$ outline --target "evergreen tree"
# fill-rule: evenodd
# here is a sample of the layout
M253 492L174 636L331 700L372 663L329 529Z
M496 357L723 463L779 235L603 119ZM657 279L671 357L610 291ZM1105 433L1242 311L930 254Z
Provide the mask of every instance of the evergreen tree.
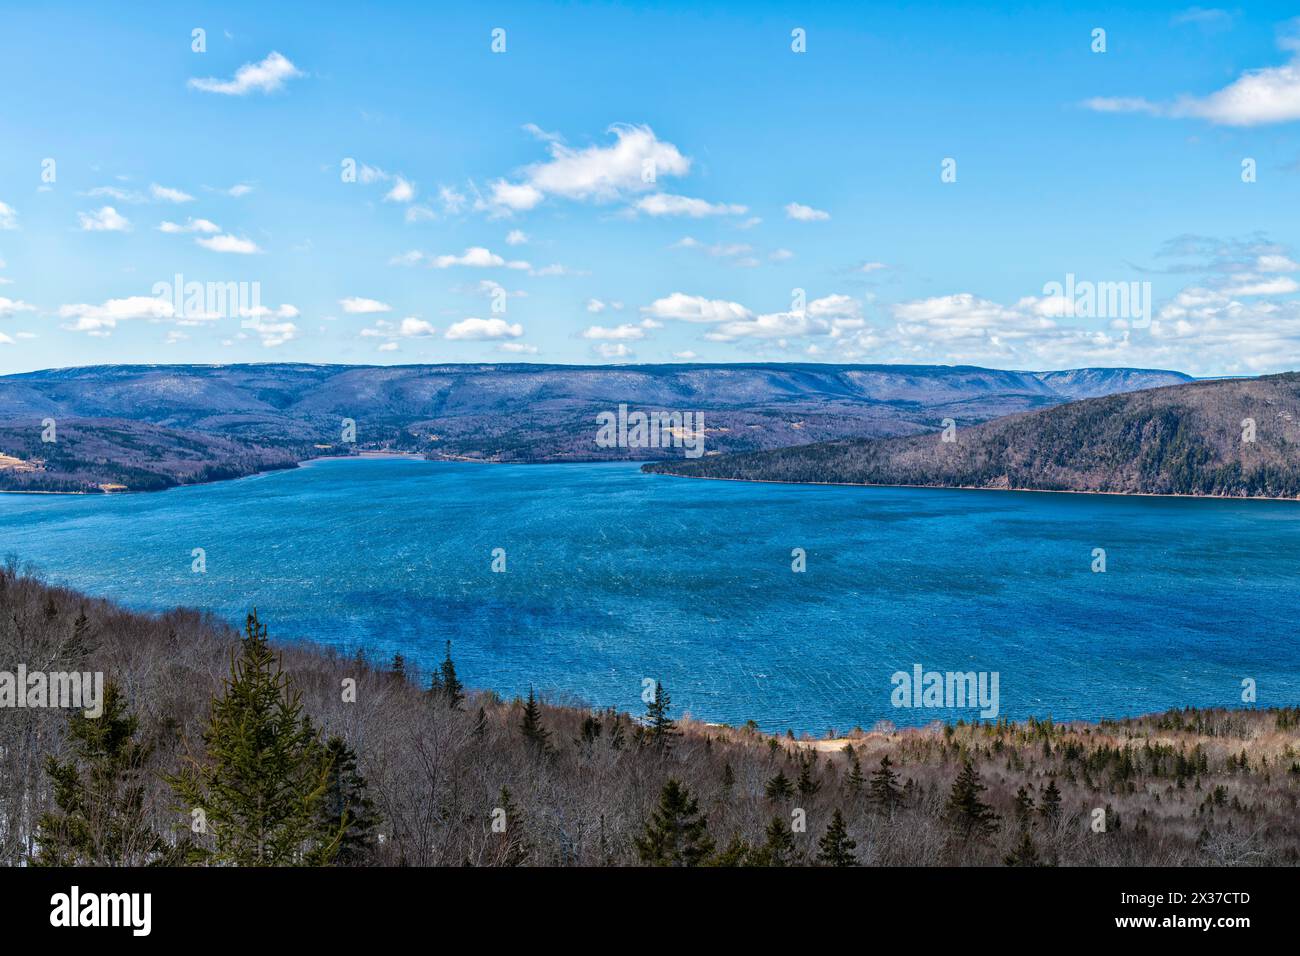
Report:
M792 796L794 792L794 788L782 769L765 785L765 794L769 800L776 800Z
M654 698L647 706L647 713L645 721L645 741L660 750L667 750L671 745L673 738L679 735L675 722L668 717L670 699L662 682L656 682Z
M522 732L526 740L535 747L538 752L546 752L549 748L548 740L550 733L542 724L541 709L535 697L534 690L530 687L529 697L524 709L524 713L521 725Z
M714 867L740 867L745 865L753 852L748 842L738 835L733 835L726 847L720 851L709 861L708 865Z
M816 757L809 759L800 759L800 771L796 786L800 795L806 798L815 795L821 788L821 782L813 775L813 765Z
M232 655L231 676L223 680L223 696L212 700L210 722L203 735L205 753L169 780L188 818L194 810L202 811L206 831L211 831L213 848L203 851L211 862L247 866L278 866L330 862L343 832L320 833L317 814L327 789L330 770L329 757L266 639L266 630L253 611L246 621L246 634L237 653Z
M722 775L722 788L724 800L729 799L734 788L735 782L735 773L729 761L724 764Z
M396 653L392 659L391 670L393 677L398 680L405 680L406 674L406 669L405 660L402 654Z
M486 732L488 723L485 708L480 706L477 713L472 733L476 739L482 739Z
M855 751L851 746L846 744L845 749L848 755L849 763L849 772L846 778L846 787L850 796L856 799L862 792L867 781L862 771L860 761Z
M817 858L822 865L834 867L849 867L858 865L854 851L857 845L856 841L850 839L841 811L836 808L825 833L819 841L819 850Z
M972 763L968 758L954 783L949 799L945 815L947 822L966 838L976 835L983 836L993 832L997 825L997 815L989 805L983 802L980 795L986 789Z
M464 686L457 677L450 651L452 641L448 640L446 644L446 656L440 668L439 692L446 703L449 709L459 709L465 698Z
M1018 789L1015 800L1015 815L1022 828L1027 826L1035 810L1033 798L1022 784Z
M325 747L329 764L325 793L317 809L317 828L322 835L341 834L333 861L336 865L362 865L369 862L376 845L376 828L380 820L368 793L367 782L357 769L357 755L340 736L332 736Z
M702 864L713 854L714 844L707 830L707 818L698 811L698 802L683 785L671 777L662 789L658 806L645 826L643 835L634 839L641 863L657 866L697 866Z
M139 866L159 861L167 846L149 824L143 802L148 777L147 764L153 748L136 740L137 718L127 712L127 704L117 685L109 680L104 686L103 711L99 718L89 718L77 710L69 718L67 729L70 758L65 761L47 758L47 772L52 781L55 809L46 813L37 821L39 853L33 862L38 865L67 866Z
M494 865L509 867L517 867L527 864L533 852L533 848L526 834L522 813L514 803L507 787L503 785L499 793L497 810L501 811L504 818L504 830L494 830L494 836L499 841L495 850ZM602 840L603 838L603 817L602 819Z
M1030 833L1027 827L1022 826L1020 833L1020 839L1014 850L1003 859L1007 866L1036 867L1042 865Z
M901 804L903 797L903 792L898 783L898 775L892 768L892 762L887 754L881 758L879 769L872 772L870 780L869 801L873 807L879 811L892 814L893 810Z
M1038 812L1047 821L1054 822L1059 818L1061 809L1061 794L1053 778L1049 780L1049 786L1043 791Z
M750 855L750 864L755 866L770 867L787 867L795 862L795 846L793 836L787 823L774 816L765 830L765 842Z

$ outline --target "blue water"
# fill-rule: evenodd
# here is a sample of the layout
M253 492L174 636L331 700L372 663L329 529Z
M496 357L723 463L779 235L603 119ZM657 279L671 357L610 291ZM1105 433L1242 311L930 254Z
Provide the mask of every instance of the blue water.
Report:
M928 670L998 671L1001 715L1093 719L1188 705L1240 705L1242 678L1257 681L1260 705L1300 702L1295 602L1300 574L1300 504L906 489L846 488L713 482L644 475L630 464L518 466L373 460L317 462L297 470L152 494L83 497L0 495L0 554L15 554L53 580L145 610L197 605L239 622L254 604L278 639L308 638L386 661L396 651L424 667L436 663L450 638L459 672L470 685L525 695L530 685L553 696L640 711L644 679L663 680L677 712L734 724L753 718L766 730L843 731L884 719L912 726L973 712L893 708L890 675L918 663ZM791 549L807 550L807 572L791 573ZM1092 573L1092 548L1107 549L1107 573ZM207 573L191 572L191 549L206 549ZM507 573L491 572L491 551L506 549Z

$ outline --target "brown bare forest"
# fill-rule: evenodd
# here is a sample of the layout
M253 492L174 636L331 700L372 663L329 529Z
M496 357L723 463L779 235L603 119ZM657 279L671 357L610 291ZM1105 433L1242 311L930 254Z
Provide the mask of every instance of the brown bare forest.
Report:
M646 716L502 699L490 691L460 688L451 664L433 676L298 645L269 644L192 610L147 616L45 584L12 564L0 571L0 669L102 671L114 691L104 717L92 722L58 709L0 708L0 862L7 864L237 863L365 865L1293 865L1300 854L1300 709L1183 711L1091 725L1040 721L879 730L840 740L801 740L674 719L666 693ZM246 788L274 787L277 798L250 816ZM266 716L265 726L249 727L252 712ZM206 823L196 830L196 802Z

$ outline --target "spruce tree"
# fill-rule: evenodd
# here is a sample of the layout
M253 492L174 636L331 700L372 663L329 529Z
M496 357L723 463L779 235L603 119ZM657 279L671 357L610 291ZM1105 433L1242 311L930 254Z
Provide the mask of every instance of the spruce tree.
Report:
M730 799L735 783L735 773L729 761L724 764L722 775L722 791L724 800Z
M1033 798L1022 784L1018 789L1015 800L1015 814L1017 820L1023 827L1027 826L1035 810Z
M480 706L478 709L472 733L476 739L482 739L486 733L488 721L484 706Z
M860 761L855 751L851 746L846 744L845 749L848 755L849 763L849 772L846 778L846 787L850 796L856 799L862 792L867 781L862 771Z
M548 740L550 732L542 726L541 710L531 686L520 727L525 739L539 752L546 752L549 748Z
M968 758L954 783L948 802L945 814L946 821L966 839L976 835L985 837L997 828L997 815L990 806L982 801L980 794L986 789L972 763Z
M879 769L872 772L870 780L869 801L876 810L891 814L903 801L903 792L898 783L898 774L892 770L892 762L887 754L881 758Z
M65 866L140 866L159 861L167 846L149 823L143 801L149 774L147 766L153 748L136 739L137 718L127 712L126 701L116 683L109 681L104 684L103 710L99 718L89 718L77 710L68 719L67 734L70 756L65 762L48 756L46 769L51 780L56 810L47 811L38 821L37 843L40 850L32 862L38 865Z
M661 793L658 807L645 825L643 835L634 840L641 862L653 866L701 866L713 854L714 844L707 831L707 818L699 812L697 799L692 796L689 790L673 778L669 778Z
M500 790L497 809L504 818L504 830L493 830L493 836L496 842L493 859L493 865L508 867L518 867L527 864L533 852L533 848L526 834L522 813L514 803L510 792L504 784Z
M1014 850L1003 859L1007 866L1034 867L1042 865L1030 833L1027 827L1022 826L1020 833L1020 839Z
M1054 822L1059 818L1061 807L1061 794L1053 778L1049 780L1049 786L1043 790L1038 812L1047 821Z
M765 786L765 794L769 800L776 800L792 796L794 792L794 787L781 769Z
M838 867L849 867L858 865L854 851L858 843L850 838L840 809L836 808L825 833L819 841L818 862L825 866Z
M795 859L795 844L789 825L780 818L774 816L765 830L765 843L751 853L750 863L755 866L772 867L786 867L792 865Z
M405 680L406 674L406 666L404 656L399 653L395 653L391 665L391 671L394 678L398 680Z
M368 793L367 782L358 770L356 753L341 737L332 736L325 747L329 764L325 793L317 809L317 826L321 834L341 834L333 861L336 865L363 865L370 862L376 846L376 828L380 820Z
M679 735L675 722L668 717L670 699L662 682L656 682L654 698L647 706L647 714L645 720L645 742L661 750L667 750L675 737Z
M317 814L327 789L330 770L329 757L270 645L255 611L247 618L245 636L232 659L230 677L223 680L223 694L212 701L209 724L203 734L204 754L190 759L179 774L168 778L188 820L199 810L211 837L211 847L201 851L210 862L243 866L280 866L330 862L343 832L320 833Z
M800 771L796 786L800 795L806 798L815 795L821 788L821 782L812 774L815 757L800 759Z
M458 678L455 669L450 652L451 642L449 639L446 643L446 656L440 668L440 693L449 709L459 709L465 698L464 686Z

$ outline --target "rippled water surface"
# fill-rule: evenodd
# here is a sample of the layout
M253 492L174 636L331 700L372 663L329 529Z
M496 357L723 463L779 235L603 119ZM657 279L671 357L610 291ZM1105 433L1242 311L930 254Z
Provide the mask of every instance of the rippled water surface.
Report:
M632 464L497 466L400 460L320 461L296 470L153 494L100 497L0 495L0 552L17 555L53 580L148 610L183 604L208 608L237 622L253 604L280 639L306 638L387 659L396 651L424 666L438 661L448 638L465 681L513 695L529 689L639 711L643 678L664 680L676 712L733 724L752 718L767 730L844 730L886 718L903 726L958 713L892 708L890 675L918 663L931 670L998 671L1002 715L1092 719L1188 705L1240 705L1242 678L1257 680L1261 705L1300 702L1296 599L1300 570L1300 504L988 492L795 486L703 481L644 475ZM191 549L206 549L207 573L191 573ZM806 549L807 573L791 572L791 550ZM1092 550L1106 549L1107 573L1092 573ZM494 548L506 549L507 573L490 570Z

